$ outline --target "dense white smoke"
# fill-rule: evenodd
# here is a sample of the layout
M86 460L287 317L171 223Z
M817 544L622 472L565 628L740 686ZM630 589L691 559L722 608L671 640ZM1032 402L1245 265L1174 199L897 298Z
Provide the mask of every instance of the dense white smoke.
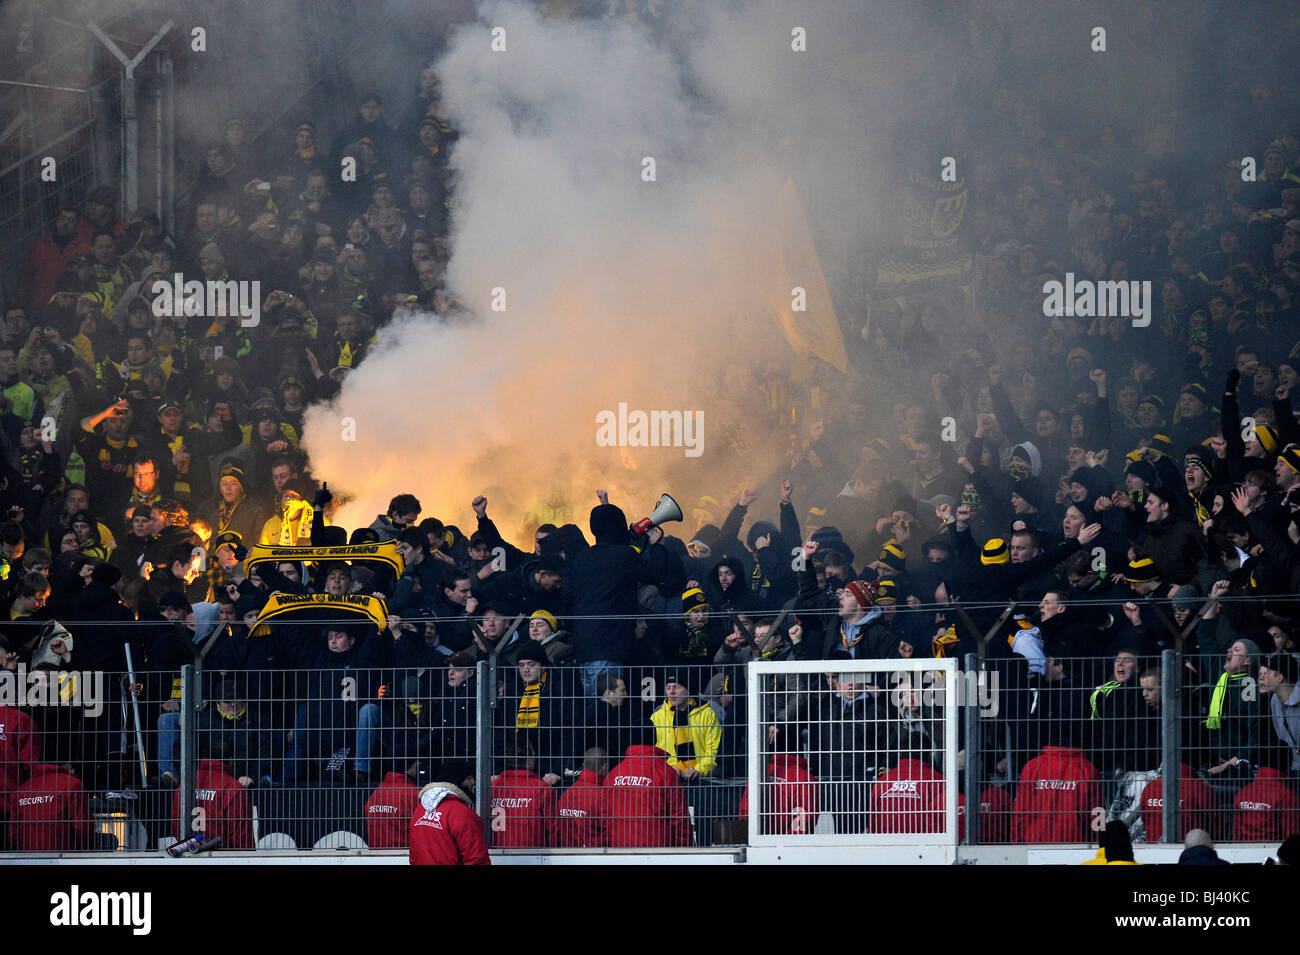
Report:
M493 513L515 523L584 518L599 486L630 511L642 511L667 489L688 505L699 494L722 495L773 472L789 445L790 422L771 422L763 382L789 378L801 366L769 307L785 278L782 263L778 193L790 178L816 217L819 252L831 282L847 266L870 218L869 205L874 88L892 68L882 54L873 77L863 73L864 50L846 34L867 35L865 20L828 8L792 18L779 3L700 6L674 19L666 44L642 27L613 21L547 21L518 4L486 6L439 65L448 106L462 134L451 159L457 175L458 214L448 280L474 314L468 323L448 326L432 316L417 316L385 329L382 345L347 382L335 406L312 413L305 435L317 474L352 498L339 521L352 525L383 511L394 492L414 491L430 514L464 522L473 495L488 492ZM597 444L597 414L628 410L703 412L703 453L689 457L681 447L619 448ZM794 27L806 31L810 53L792 49ZM491 29L504 28L505 52L493 51ZM493 311L493 294L506 297L504 311Z
M955 8L928 0L670 0L644 3L661 17L657 30L632 23L613 2L608 19L539 18L578 4L552 0L540 3L484 3L438 65L448 104L462 135L452 155L460 205L448 278L473 315L455 327L417 316L385 329L383 347L352 377L334 407L313 411L305 439L318 475L354 501L339 518L352 525L382 510L394 492L416 491L429 513L463 522L473 495L490 492L494 514L516 522L583 517L596 487L608 487L629 510L641 511L665 488L684 500L776 476L794 424L769 420L780 386L809 373L773 320L773 300L794 277L782 273L782 218L776 195L788 179L797 186L840 319L863 313L873 247L896 236L899 216L886 200L902 169L931 176L964 127L978 144L961 176L999 170L1023 145L987 142L980 124L1001 102L972 102L965 77L1052 101L1046 120L1065 121L1071 137L1093 135L1120 116L1159 117L1133 134L1153 156L1175 125L1197 122L1202 95L1218 94L1220 77L1202 70L1203 52L1221 53L1216 21L1192 14L1180 31L1151 31L1155 11L1118 1L1088 6L983 0ZM194 27L237 29L239 57L183 57L198 73L177 105L178 134L184 142L216 139L229 115L273 125L260 147L273 157L286 147L303 88L313 80L311 55L338 25L307 21L302 4L253 5L222 25L209 4L171 0L25 0L0 8L0 31L20 38L35 29L35 57L82 36L47 80L77 85L99 43L74 26L90 19L110 25L131 51L170 16L185 46ZM448 21L461 21L470 0L377 0L366 9L373 29L342 44L353 51L328 78L351 95L379 87L394 119ZM698 458L673 448L609 448L596 443L596 415L622 405L633 411L703 412L703 448ZM1047 163L1069 154L1069 141L1051 142L1040 153ZM350 103L336 117L314 116L327 143ZM1099 24L1108 28L1108 53L1095 52L1089 39ZM1234 35L1233 44L1263 44L1266 27ZM655 159L655 182L642 180L645 158ZM505 50L493 50L493 28L504 30ZM961 335L955 314L938 333ZM115 12L129 8L140 16L121 25ZM505 311L493 311L495 288L504 292ZM877 395L882 414L896 395Z

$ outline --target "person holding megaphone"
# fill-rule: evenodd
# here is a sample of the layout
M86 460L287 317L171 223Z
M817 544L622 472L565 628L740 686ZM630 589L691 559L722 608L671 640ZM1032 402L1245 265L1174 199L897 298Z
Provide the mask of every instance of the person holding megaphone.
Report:
M684 574L679 561L662 543L661 522L681 519L681 511L668 495L664 495L651 515L630 528L622 509L609 503L606 491L598 490L599 504L591 510L589 525L596 544L572 557L566 585L572 598L574 662L579 666L585 695L594 698L597 680L602 673L621 675L634 650L635 618L638 613L637 588L641 583L663 587L671 577Z

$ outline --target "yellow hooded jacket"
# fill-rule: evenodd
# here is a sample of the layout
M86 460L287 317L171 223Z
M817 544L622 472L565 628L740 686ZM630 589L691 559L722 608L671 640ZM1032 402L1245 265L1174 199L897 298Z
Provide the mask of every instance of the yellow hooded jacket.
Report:
M675 725L675 715L671 703L667 701L651 715L651 721L656 731L656 746L669 754L669 765L675 769L694 768L700 775L709 776L715 770L722 737L722 727L712 707L693 698L689 702L686 725Z

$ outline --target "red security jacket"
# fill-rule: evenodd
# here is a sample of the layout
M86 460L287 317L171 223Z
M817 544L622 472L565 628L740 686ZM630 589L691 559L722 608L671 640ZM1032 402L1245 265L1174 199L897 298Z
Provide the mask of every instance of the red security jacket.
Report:
M92 848L94 841L94 831L88 799L79 779L56 765L38 764L33 768L31 776L17 788L14 798L13 826L14 843L19 851L62 851Z
M491 818L492 844L494 848L544 848L550 845L558 817L556 792L531 770L506 770L494 779L491 786Z
M1217 808L1217 802L1213 790L1204 782L1198 779L1190 766L1183 764L1180 768L1179 809L1179 841L1183 841L1190 830L1198 828L1212 831ZM1163 836L1163 778L1156 778L1145 787L1141 797L1142 807L1141 812L1147 842L1159 842Z
M998 786L990 786L981 795L978 820L980 844L1004 844L1010 841L1011 825L1013 814L1013 802L1006 790ZM962 795L959 799L959 841L964 840L965 826L965 799Z
M1014 804L1013 841L1020 843L1054 843L1087 842L1092 838L1090 823L1093 809L1102 805L1098 774L1081 749L1073 747L1045 746L1041 754L1026 765L1021 773Z
M488 850L483 834L483 822L470 806L470 799L460 788L450 783L436 782L421 788L418 801L410 821L410 843L409 862L413 865L491 865Z
M1279 842L1292 833L1300 832L1300 797L1283 781L1285 777L1277 770L1266 767L1260 769L1255 779L1240 790L1233 801L1235 806L1232 837L1233 841L1256 841Z
M944 812L946 803L943 776L924 761L904 758L898 764L880 775L871 790L870 831L874 833L938 833L944 830Z
M555 830L554 845L565 847L603 847L609 844L608 824L610 811L610 794L605 784L606 776L585 769L572 786L564 793L559 802L559 816Z
M760 821L763 834L801 834L813 832L819 815L819 792L816 779L812 774L805 759L794 754L774 754L769 765L767 782L759 789L766 798L766 809ZM748 788L742 796L740 819L748 819Z
M626 756L607 776L606 783L610 790L610 846L649 847L692 846L693 840L684 788L676 772L667 763L668 753L654 746L634 745L628 747Z
M12 813L14 794L20 784L32 771L40 759L40 733L34 721L20 709L8 706L0 706L0 816Z
M405 773L390 772L371 795L365 806L365 815L367 826L367 841L370 848L409 848L411 818L419 802L419 787L414 784Z
M202 822L202 834L207 838L221 838L220 849L253 849L251 802L247 791L219 760L202 760L195 778L196 806L204 811L195 818L195 829ZM181 791L177 788L173 801L173 816L176 827L176 838L181 840L183 829L181 815Z

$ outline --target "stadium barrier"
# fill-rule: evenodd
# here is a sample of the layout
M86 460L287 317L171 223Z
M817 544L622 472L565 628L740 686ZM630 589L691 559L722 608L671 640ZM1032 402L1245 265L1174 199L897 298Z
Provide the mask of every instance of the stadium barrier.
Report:
M504 849L687 849L744 845L745 835L740 816L746 766L744 669L738 665L628 666L618 668L548 667L522 662L488 664L491 733L484 736L491 773L484 821L490 847Z
M1093 841L1109 820L1124 820L1135 843L1181 843L1191 829L1206 829L1215 840L1280 841L1300 823L1300 802L1285 774L1268 768L1262 737L1267 734L1267 703L1252 672L1228 673L1226 653L1182 655L1169 649L1157 656L1121 649L1106 657L1044 658L1032 666L1022 656L984 660L984 672L998 683L998 713L966 710L966 768L967 844L1075 844ZM967 657L968 672L979 664Z
M189 665L178 671L0 671L0 845L9 853L153 852L195 836L219 839L222 850L403 849L419 788L440 774L472 794L491 847L509 853L605 851L729 851L743 846L1088 845L1109 819L1124 819L1137 843L1179 842L1192 827L1233 842L1277 842L1300 826L1300 803L1286 774L1261 768L1266 716L1254 676L1227 679L1221 657L1178 656L1172 649L1158 658L965 658L962 671L952 659L751 662L745 665L630 666L614 671L513 660L508 652L455 672L451 667L222 670Z

